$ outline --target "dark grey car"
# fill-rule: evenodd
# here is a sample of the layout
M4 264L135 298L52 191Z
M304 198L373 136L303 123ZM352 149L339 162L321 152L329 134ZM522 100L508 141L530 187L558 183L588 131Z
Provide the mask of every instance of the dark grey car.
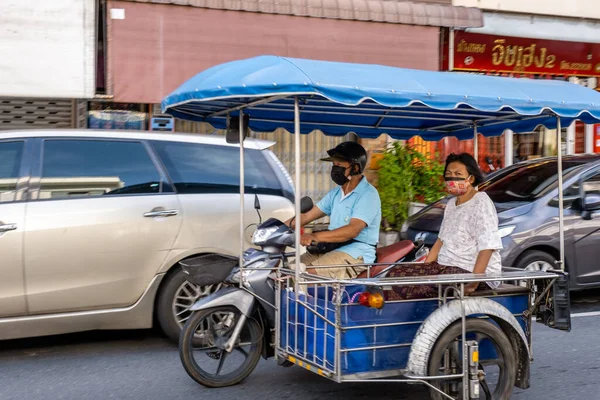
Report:
M557 165L556 156L523 162L501 170L481 185L480 190L486 192L495 204L498 213L500 230L504 247L501 253L503 265L532 270L546 270L554 266L559 255ZM600 285L600 155L564 156L563 166L565 213L565 256L566 268L571 274L570 284L572 289L581 289ZM413 216L403 225L401 239L424 240L429 247L435 243L448 197L427 207Z

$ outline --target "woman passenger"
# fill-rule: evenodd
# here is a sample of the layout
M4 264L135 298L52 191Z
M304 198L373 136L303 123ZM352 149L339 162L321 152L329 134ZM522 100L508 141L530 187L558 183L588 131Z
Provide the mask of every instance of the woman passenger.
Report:
M498 230L498 217L493 203L486 193L477 191L477 187L483 180L483 175L475 159L467 153L457 155L453 154L449 155L446 161L444 176L448 193L454 196L447 202L439 235L424 264L410 264L398 267L390 272L389 277L423 276L444 274L479 273L496 274L501 272L501 261L499 251L503 247ZM413 286L395 286L394 291L387 294L391 300L438 297L438 285L415 285ZM465 284L465 294L470 294L477 290L498 287L499 282L476 283Z

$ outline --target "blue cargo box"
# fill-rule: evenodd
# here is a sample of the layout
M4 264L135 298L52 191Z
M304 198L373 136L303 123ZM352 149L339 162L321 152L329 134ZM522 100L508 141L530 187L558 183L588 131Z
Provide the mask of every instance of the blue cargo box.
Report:
M339 312L340 324L340 366L342 375L370 372L379 372L406 369L411 344L422 322L438 308L438 298L395 302L387 302L381 310L370 308L357 304L355 294L365 290L364 285L346 287ZM320 287L316 297L313 289L309 289L308 294L296 294L290 290L282 291L280 320L281 324L281 347L290 354L298 356L321 367L334 371L336 329L335 324L336 319L335 304L332 300L333 290ZM528 307L528 296L524 294L495 296L490 298L501 304L514 314L521 315ZM482 360L495 358L496 354L492 345L484 341L480 346L480 356ZM390 346L383 349L363 349L374 346ZM518 323L525 329L525 321L521 318ZM381 325L399 323L402 325L386 326Z

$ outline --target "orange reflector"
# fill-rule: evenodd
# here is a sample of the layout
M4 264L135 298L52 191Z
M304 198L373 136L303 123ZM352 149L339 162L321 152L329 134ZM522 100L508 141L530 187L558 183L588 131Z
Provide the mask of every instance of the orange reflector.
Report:
M360 294L358 299L358 303L366 307L375 308L379 309L383 307L384 303L384 299L382 293L377 292L373 293L367 291Z
M479 355L478 351L474 351L473 353L472 351L472 362L474 363L478 363L479 361Z
M383 307L384 303L384 301L383 297L381 293L372 293L369 297L369 306L375 308L379 309Z

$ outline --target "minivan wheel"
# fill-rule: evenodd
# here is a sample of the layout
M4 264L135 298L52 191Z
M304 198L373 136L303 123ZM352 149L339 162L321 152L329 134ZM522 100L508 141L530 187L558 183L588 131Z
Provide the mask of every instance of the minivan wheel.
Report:
M556 268L556 259L551 255L545 252L537 250L531 250L524 253L520 258L516 265L517 268L522 269L528 271L532 271L536 272L541 271L545 272L551 269ZM526 286L526 282L522 281L518 281L521 286Z
M211 285L200 287L187 281L185 274L180 267L176 267L177 269L166 277L158 297L156 309L158 321L165 335L174 342L178 343L181 331L192 313L189 309L197 300L210 294L219 289L220 285Z

